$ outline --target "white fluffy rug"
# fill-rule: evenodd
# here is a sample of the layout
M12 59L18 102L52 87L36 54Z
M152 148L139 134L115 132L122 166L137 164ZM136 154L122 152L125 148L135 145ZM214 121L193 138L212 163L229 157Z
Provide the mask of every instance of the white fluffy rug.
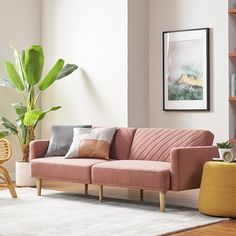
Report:
M78 236L82 235L103 236L126 236L132 236L161 235L180 230L213 223L223 220L223 219L204 216L195 210L188 208L170 207L168 206L165 213L160 213L158 205L149 203L132 202L128 201L112 199L106 199L102 204L94 197L43 189L41 197L36 196L36 189L30 188L17 188L18 198L13 200L7 190L0 191L0 236Z

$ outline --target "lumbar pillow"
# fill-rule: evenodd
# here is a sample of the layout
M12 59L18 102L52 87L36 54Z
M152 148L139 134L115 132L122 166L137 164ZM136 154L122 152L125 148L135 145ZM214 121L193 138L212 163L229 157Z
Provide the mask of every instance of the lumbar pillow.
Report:
M109 159L110 145L114 134L116 130L116 128L89 128L91 129L85 128L74 128L74 134L73 141L69 150L65 158L81 157L86 158L96 158Z
M56 125L52 127L52 133L49 144L48 149L45 155L46 156L65 156L68 151L73 140L73 128L80 128L78 127L86 128L90 128L93 126L89 125L82 125L72 126L60 125Z

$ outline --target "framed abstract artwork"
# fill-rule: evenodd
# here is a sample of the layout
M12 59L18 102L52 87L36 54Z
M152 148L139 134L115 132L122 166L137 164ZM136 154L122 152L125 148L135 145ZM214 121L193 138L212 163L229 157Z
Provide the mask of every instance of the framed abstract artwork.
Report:
M197 29L163 32L163 110L168 111L206 111L210 109L210 98L209 77L210 79L209 70L209 28L204 28L200 29Z

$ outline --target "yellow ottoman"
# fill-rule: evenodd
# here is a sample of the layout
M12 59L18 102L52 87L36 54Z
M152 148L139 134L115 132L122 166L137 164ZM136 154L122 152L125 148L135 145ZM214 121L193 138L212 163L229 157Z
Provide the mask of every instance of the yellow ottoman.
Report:
M207 215L227 217L236 217L236 163L230 163L210 161L210 162L205 163L203 173L200 190L198 207L200 212Z

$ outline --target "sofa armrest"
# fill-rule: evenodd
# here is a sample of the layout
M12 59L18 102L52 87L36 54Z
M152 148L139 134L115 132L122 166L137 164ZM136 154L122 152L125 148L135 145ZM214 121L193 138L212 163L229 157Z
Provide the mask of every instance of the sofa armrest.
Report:
M30 161L37 158L42 157L44 156L47 150L49 144L49 140L35 140L30 143L29 155L29 159Z
M190 189L199 188L200 186L201 179L204 163L211 160L215 157L219 156L218 152L218 148L215 146L199 146L197 147L183 147L173 148L170 155L171 171L171 189L174 191L180 191Z

